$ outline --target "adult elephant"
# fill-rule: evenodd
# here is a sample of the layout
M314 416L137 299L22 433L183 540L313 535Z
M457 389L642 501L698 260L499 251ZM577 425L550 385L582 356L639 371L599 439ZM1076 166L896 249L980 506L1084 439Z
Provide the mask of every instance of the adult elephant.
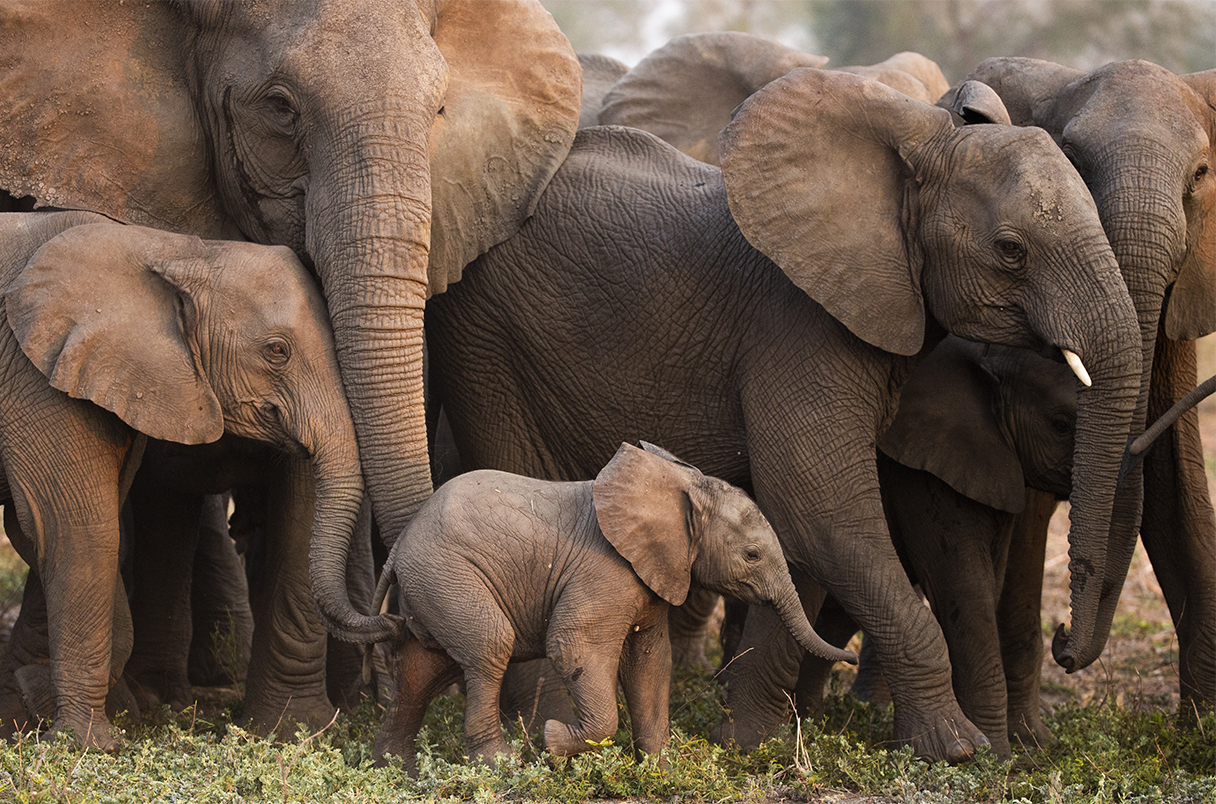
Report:
M117 220L207 237L234 237L289 246L307 261L323 285L371 499L383 534L392 539L431 490L422 397L422 315L426 298L456 280L467 261L516 230L569 148L579 112L579 67L566 39L536 0L367 3L362 0L96 3L38 1L0 5L0 188L19 204L95 210ZM320 628L307 595L308 473L297 468L279 486L296 504L280 552L286 559L274 606L262 619L293 624L254 641L245 707L258 723L271 727L286 713L304 720L327 719L332 710L324 694Z
M1046 129L1080 173L1091 192L1139 317L1144 371L1133 430L1139 430L1196 386L1195 338L1216 330L1216 69L1181 76L1145 61L1115 62L1089 73L1035 59L1001 58L984 61L967 77L989 84L1003 100L1014 124ZM1206 480L1196 412L1190 411L1155 445L1143 464L1144 508L1140 534L1171 611L1179 643L1180 690L1186 705L1211 706L1216 700L1216 560L1216 526ZM1008 633L1024 635L1025 664L1012 670L1019 675L1017 702L1011 700L1010 721L1036 720L1039 661L1037 594L1025 589L1026 604L1006 613ZM1095 657L1104 644L1135 544L1135 531L1126 534L1107 562L1095 639L1086 654ZM1045 542L1045 525L1031 527L1035 541Z
M718 32L680 35L649 54L625 74L604 95L597 119L599 124L624 125L649 131L688 155L713 165L719 165L718 134L730 122L732 111L748 97L779 76L799 67L822 67L830 61L826 57L809 54L762 37L738 32ZM876 65L845 67L841 70L871 78L924 102L933 103L951 87L935 63L917 52L901 52Z
M952 329L966 336L1080 352L1090 366L1093 386L1080 395L1073 550L1102 572L1114 487L1141 369L1133 311L1084 185L1044 135L1006 126L953 127L949 114L858 76L803 68L780 78L745 102L724 134L724 172L685 157L650 134L612 126L587 129L521 232L480 259L454 291L432 300L427 322L435 385L466 465L570 479L592 477L623 438L653 437L718 476L751 490L781 539L810 613L818 609L825 585L876 639L884 659L898 666L895 732L923 757L964 759L986 741L956 706L942 633L908 585L883 521L873 445L895 409L898 389L921 354ZM798 647L777 635L734 665L747 668L730 682L736 739L755 744L739 720L773 704L751 692L796 681L781 677ZM1095 589L1079 579L1074 596L1074 633L1092 625ZM322 599L319 605L341 621L343 601ZM317 571L341 578L343 567L332 564Z

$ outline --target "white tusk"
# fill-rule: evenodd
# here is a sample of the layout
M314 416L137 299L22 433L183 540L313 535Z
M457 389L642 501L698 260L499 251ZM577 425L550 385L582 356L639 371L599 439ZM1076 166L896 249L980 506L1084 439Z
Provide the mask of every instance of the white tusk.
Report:
M1090 388L1092 381L1079 356L1070 350L1066 349L1061 349L1066 362L1083 385Z

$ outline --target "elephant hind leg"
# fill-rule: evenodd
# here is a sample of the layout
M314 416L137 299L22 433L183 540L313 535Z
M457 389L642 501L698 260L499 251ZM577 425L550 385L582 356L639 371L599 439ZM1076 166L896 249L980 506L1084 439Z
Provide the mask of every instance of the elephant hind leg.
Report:
M574 699L579 715L577 724L572 725L556 720L547 720L544 727L545 746L555 756L572 756L587 750L597 743L613 736L617 729L618 717L616 698L616 682L620 651L602 650L599 652L583 656L581 661L564 661L554 658L555 663ZM667 678L670 677L670 654L667 652Z
M386 764L386 755L390 753L401 758L408 773L417 777L415 740L430 702L447 687L460 679L460 667L445 651L428 649L415 639L408 638L397 650L398 671L396 692L376 740L373 753L378 766Z

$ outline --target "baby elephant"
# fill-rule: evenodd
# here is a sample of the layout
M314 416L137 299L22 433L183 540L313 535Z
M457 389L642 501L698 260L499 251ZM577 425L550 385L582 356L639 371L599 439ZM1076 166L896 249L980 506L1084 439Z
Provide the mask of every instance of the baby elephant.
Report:
M549 719L544 726L544 744L554 755L574 756L617 730L616 682L619 676L631 714L636 748L656 754L668 741L668 703L671 663L667 606L684 602L691 581L753 604L775 606L787 628L808 651L831 660L856 662L855 654L826 645L807 622L776 536L756 505L740 490L643 441L643 450L624 443L594 481L553 483L495 471L474 471L451 480L426 501L397 542L378 591L381 599L393 575L399 582L408 632L398 651L398 690L374 747L378 759L390 752L403 758L410 773L416 773L414 742L430 700L463 673L466 686L466 747L469 756L487 762L509 750L500 730L498 700L508 662L548 656L572 693L580 715L576 726Z

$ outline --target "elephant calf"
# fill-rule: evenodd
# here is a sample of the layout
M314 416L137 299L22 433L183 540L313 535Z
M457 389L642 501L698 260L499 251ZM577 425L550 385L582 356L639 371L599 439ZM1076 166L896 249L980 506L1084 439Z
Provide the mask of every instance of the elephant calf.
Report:
M120 642L111 650L113 632L130 629L129 614L118 578L119 508L141 459L145 436L189 444L213 442L226 432L272 444L310 463L316 479L315 532L353 530L363 497L362 475L324 303L310 276L288 248L213 241L120 224L89 212L6 214L0 222L0 273L4 284L0 336L0 500L16 514L8 534L24 559L36 570L45 590L51 682L55 691L55 728L72 727L81 743L107 751L117 747L102 706L108 689L122 670L130 644Z
M774 531L748 495L644 442L642 450L624 443L594 481L554 482L487 470L462 475L441 487L419 511L394 546L377 592L381 600L394 575L399 582L407 632L397 651L398 689L374 748L378 758L390 752L403 758L410 773L416 772L414 741L430 700L463 673L467 697L465 728L468 755L486 762L509 750L499 726L498 701L508 662L548 656L574 696L580 715L576 726L549 719L544 726L545 746L556 755L569 756L587 750L590 742L609 738L617 729L616 681L619 675L631 713L636 745L642 752L657 753L667 742L671 660L667 605L683 603L692 581L754 604L772 606L801 645L814 654L836 661L856 661L855 654L828 646L814 632L803 611ZM342 608L343 601L322 602L322 609Z

